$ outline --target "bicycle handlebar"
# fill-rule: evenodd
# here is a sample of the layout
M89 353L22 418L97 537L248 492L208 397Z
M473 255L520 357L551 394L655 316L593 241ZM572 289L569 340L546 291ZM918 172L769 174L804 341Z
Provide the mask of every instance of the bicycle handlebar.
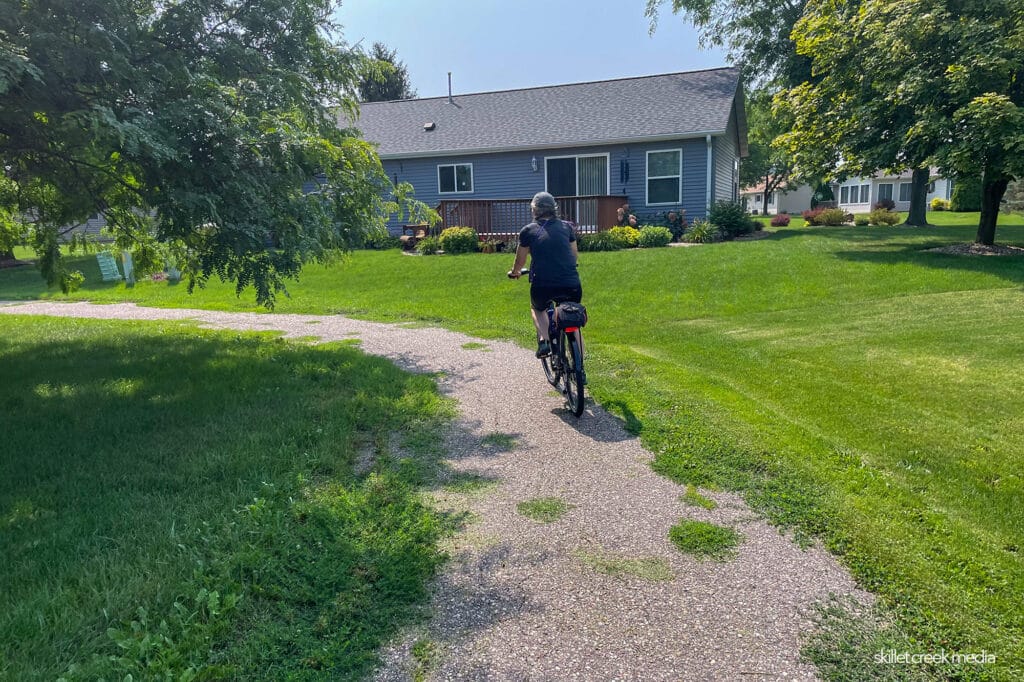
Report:
M529 275L531 269L527 268L522 268L519 273L521 276L525 275ZM511 279L513 278L513 271L509 270L507 274L507 277Z

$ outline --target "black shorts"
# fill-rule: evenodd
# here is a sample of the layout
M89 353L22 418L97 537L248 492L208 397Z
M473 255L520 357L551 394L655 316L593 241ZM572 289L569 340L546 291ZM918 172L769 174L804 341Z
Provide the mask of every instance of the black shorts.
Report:
M531 304L533 309L539 311L546 310L549 302L554 301L558 303L569 301L576 302L582 302L582 289L580 286L572 287L557 287L540 285L533 283L530 290Z

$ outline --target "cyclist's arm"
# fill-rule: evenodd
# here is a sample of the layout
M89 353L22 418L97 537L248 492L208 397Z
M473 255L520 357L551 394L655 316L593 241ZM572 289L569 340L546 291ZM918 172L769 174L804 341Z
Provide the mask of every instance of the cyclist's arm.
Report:
M515 262L511 272L514 278L519 278L521 269L523 268L530 253L530 248L521 245L517 248Z
M578 252L577 241L571 241L570 244L575 263L578 264Z

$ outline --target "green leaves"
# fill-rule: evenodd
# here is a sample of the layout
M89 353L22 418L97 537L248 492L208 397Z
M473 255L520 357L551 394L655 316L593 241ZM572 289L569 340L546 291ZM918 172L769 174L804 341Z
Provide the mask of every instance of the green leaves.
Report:
M214 276L236 282L239 294L252 286L260 303L269 306L306 261L323 261L361 241L362 235L382 230L389 210L405 209L425 214L406 187L395 193L372 147L338 127L339 117L354 118L357 71L364 57L342 44L332 17L336 0L222 0L210 3L179 2L155 8L152 2L113 3L97 0L57 0L53 3L6 3L0 19L0 69L0 164L18 190L0 205L10 215L32 215L40 228L50 232L102 213L120 248L132 250L141 266L160 267L159 243L178 253L191 288ZM47 248L42 261L48 281L72 284L61 271L60 254L48 233L39 242ZM316 178L317 193L310 198L302 192Z

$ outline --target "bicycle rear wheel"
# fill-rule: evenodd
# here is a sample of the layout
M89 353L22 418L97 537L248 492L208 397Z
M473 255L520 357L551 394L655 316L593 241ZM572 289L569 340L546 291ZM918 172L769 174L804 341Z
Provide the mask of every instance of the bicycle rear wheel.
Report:
M575 334L566 334L568 348L566 357L567 365L565 373L565 393L568 406L575 416L580 417L584 410L585 399L584 395L583 360L579 341Z
M564 354L560 352L561 348L560 339L564 344L564 336L557 334L553 334L550 339L551 347L551 354L541 359L542 366L548 383L561 391L561 384L565 369Z
M560 385L562 376L561 372L556 369L554 363L556 355L553 352L552 354L541 359L541 363L548 383L557 388Z

